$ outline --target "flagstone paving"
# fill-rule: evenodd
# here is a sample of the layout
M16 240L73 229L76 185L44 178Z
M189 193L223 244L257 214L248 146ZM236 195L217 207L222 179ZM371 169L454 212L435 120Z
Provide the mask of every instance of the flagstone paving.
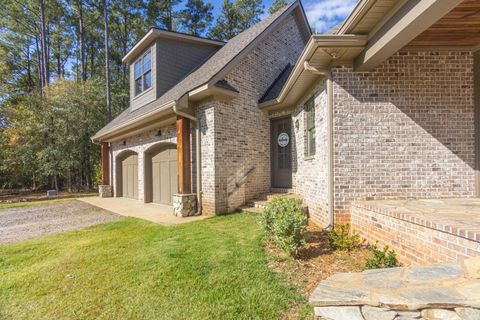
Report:
M316 316L322 319L340 320L359 319L363 320L386 319L447 319L480 320L480 257L454 263L424 266L415 266L398 268L369 270L361 273L345 273L337 274L321 282L310 297L310 303L314 306Z

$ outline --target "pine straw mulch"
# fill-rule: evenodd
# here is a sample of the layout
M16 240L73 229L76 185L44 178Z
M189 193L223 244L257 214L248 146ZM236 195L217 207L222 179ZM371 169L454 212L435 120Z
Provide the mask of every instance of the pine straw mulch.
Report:
M300 250L297 258L293 259L287 256L279 250L271 243L266 242L266 248L269 258L269 267L277 273L284 275L287 284L296 288L305 299L296 303L282 315L282 319L313 319L313 308L308 305L308 297L321 281L336 273L349 272L359 272L364 270L365 259L371 255L363 244L359 249L350 252L334 251L329 248L327 234L322 228L310 221L307 230L307 242Z

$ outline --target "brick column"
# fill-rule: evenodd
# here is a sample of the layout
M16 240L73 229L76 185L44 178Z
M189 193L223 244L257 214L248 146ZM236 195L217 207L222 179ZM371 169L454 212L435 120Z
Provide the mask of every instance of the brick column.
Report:
M176 122L177 138L178 176L178 194L191 194L191 167L190 144L190 120L184 117L178 116Z
M109 148L108 143L104 142L101 146L101 169L102 185L109 185L110 183L109 174L110 170L109 159Z

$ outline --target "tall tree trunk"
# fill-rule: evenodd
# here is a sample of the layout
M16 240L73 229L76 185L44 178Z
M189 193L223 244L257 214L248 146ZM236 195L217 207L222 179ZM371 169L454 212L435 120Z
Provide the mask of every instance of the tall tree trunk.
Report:
M27 75L29 91L33 89L34 85L32 76L31 65L31 59L30 48L30 44L27 44L26 58L27 60Z
M43 76L44 86L48 86L49 82L49 61L47 32L46 24L45 11L45 4L44 0L39 0L40 22L40 32L41 52L42 70Z
M35 42L37 54L37 59L39 74L39 80L40 90L43 94L44 82L43 64L42 62L41 51L40 49L38 37L36 35L35 40Z
M127 21L128 21L126 9L123 14L124 21L123 22L124 27L122 41L123 42L122 47L122 57L126 56L128 44L128 36L129 34L128 29L128 25ZM123 86L126 86L127 82L128 74L128 68L126 64L122 64L122 68L123 72L122 78Z
M59 37L57 44L57 52L56 56L57 64L57 79L61 79L62 77L62 67L61 50L61 42Z
M90 78L93 78L95 74L95 54L97 50L93 38L90 47Z
M80 68L81 80L83 83L86 79L86 71L85 66L86 62L85 53L85 32L84 27L83 6L83 0L78 0L77 3L79 18L79 36L80 58Z
M168 15L167 28L169 31L173 31L173 13L172 2L171 0L167 0L166 2L168 7L167 8Z
M107 114L107 118L109 122L112 120L111 96L110 87L110 75L109 52L109 40L108 17L108 0L104 0L104 33L105 41L104 39L105 45L105 66L106 88L106 92Z

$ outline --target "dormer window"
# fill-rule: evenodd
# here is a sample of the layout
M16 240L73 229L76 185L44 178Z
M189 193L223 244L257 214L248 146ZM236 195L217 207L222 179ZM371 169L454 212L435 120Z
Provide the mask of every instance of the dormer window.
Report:
M148 89L152 87L151 64L151 54L150 49L140 58L135 62L134 67L135 89L135 96L143 92Z

